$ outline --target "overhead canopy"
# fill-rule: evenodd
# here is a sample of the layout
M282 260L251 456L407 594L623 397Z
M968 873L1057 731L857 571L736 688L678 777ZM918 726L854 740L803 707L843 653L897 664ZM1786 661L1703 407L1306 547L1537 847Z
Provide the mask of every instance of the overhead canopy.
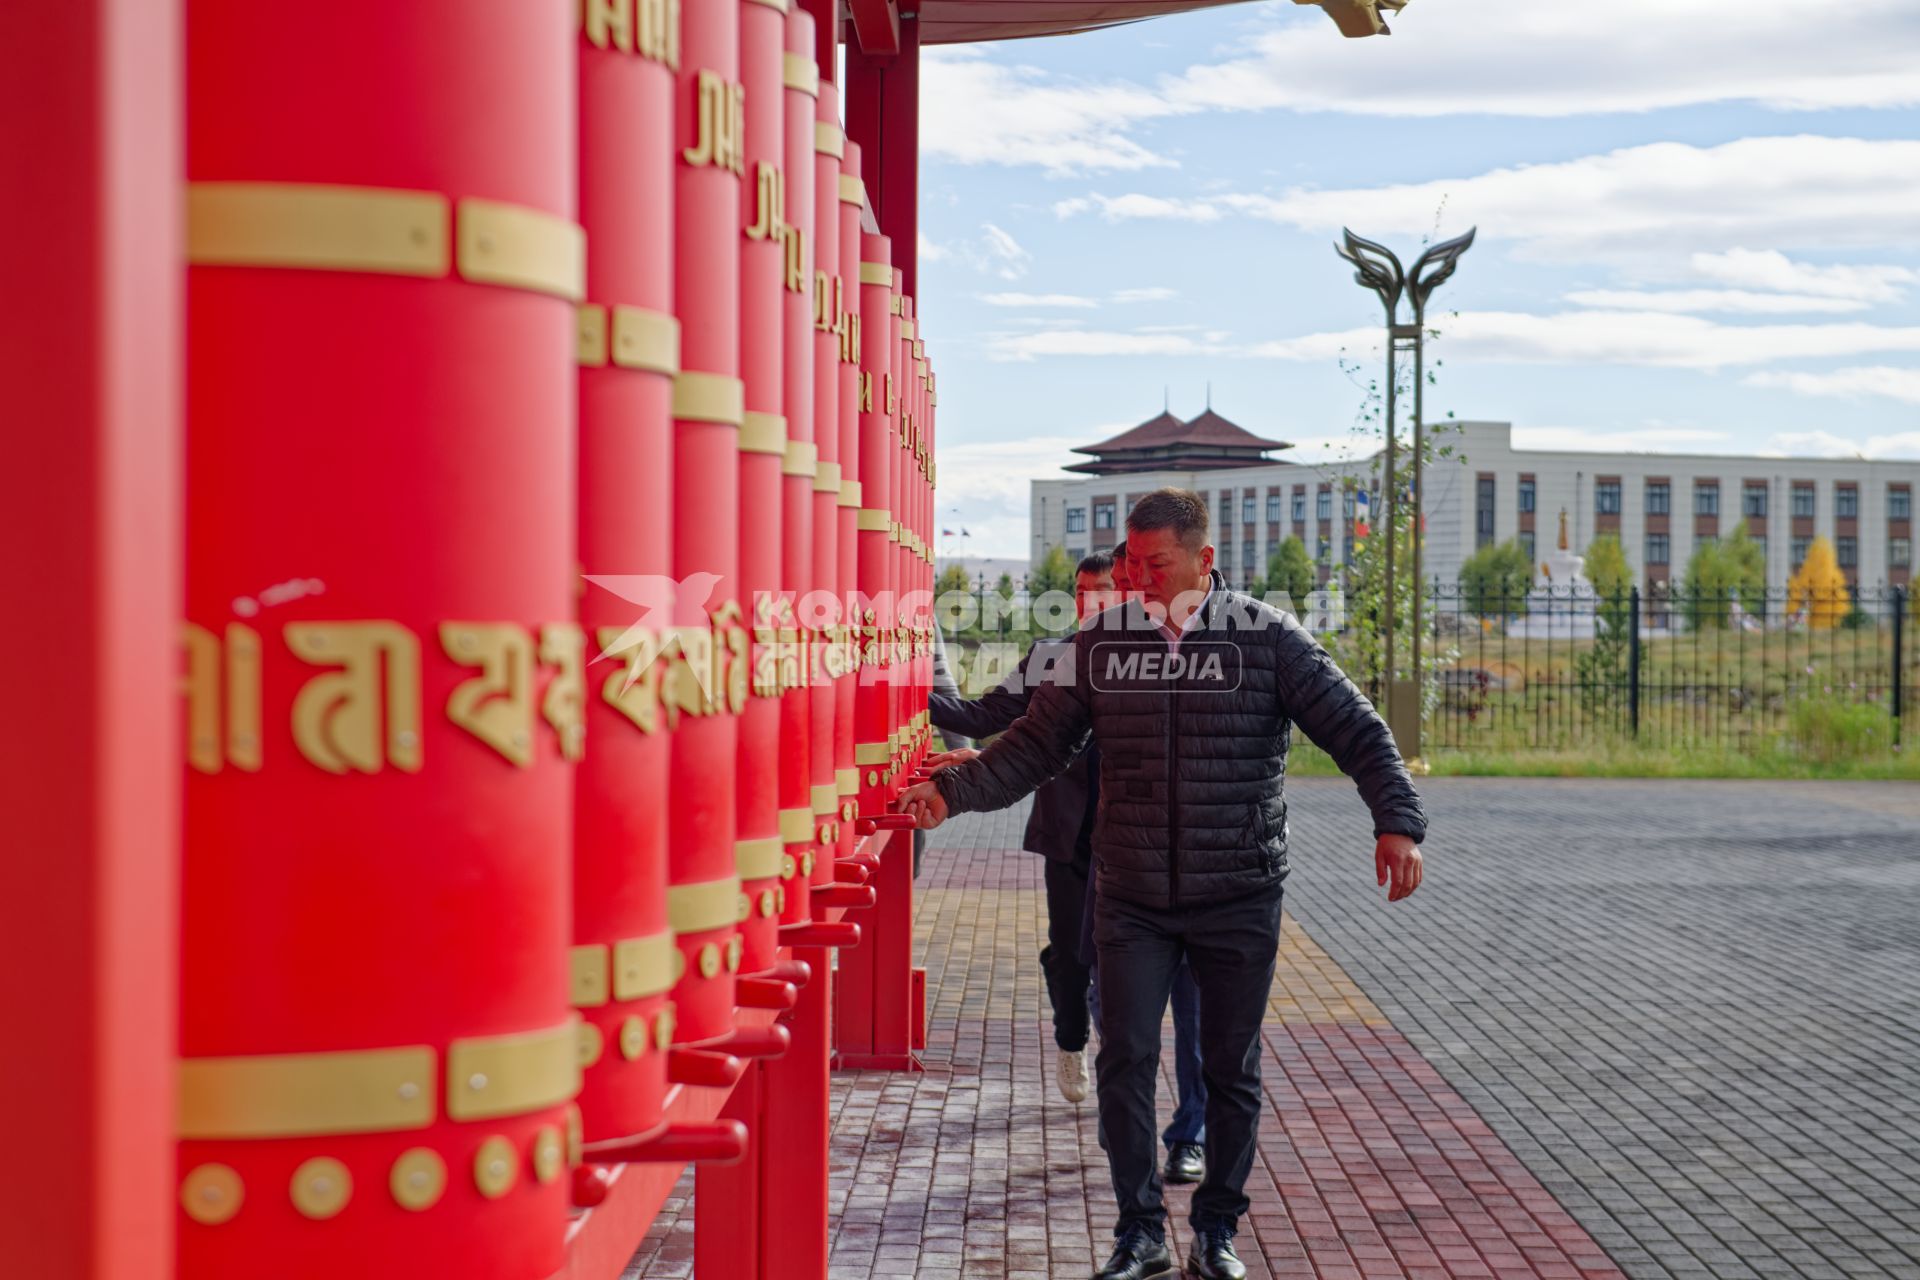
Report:
M922 45L993 41L1075 33L1162 16L1238 3L1244 0L920 0L917 6L907 0L900 7L909 12L917 8ZM1298 3L1317 4L1328 12L1344 35L1355 36L1389 33L1377 10L1401 8L1407 0L1294 0Z

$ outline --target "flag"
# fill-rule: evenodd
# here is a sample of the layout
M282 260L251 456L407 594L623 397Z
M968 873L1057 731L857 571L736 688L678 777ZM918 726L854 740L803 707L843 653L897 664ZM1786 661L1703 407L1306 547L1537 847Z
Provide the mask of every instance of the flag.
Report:
M950 537L954 536L954 531L950 528L942 528L942 537Z
M970 537L969 531L963 526L960 531L960 536L965 537Z
M1369 493L1361 489L1355 496L1354 538L1359 540L1368 537L1370 532L1368 520L1370 509Z

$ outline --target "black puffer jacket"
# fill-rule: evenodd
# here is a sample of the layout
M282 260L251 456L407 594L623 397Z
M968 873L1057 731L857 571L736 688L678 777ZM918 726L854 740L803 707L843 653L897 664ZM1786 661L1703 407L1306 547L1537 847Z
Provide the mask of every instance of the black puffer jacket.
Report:
M1386 725L1313 637L1291 616L1227 588L1216 572L1197 627L1184 635L1176 653L1136 601L1108 611L1074 637L1073 653L1055 664L1051 679L1036 692L1028 712L972 762L940 772L935 779L951 813L1006 808L1069 764L1089 728L1100 751L1100 796L1093 843L1100 893L1155 908L1206 903L1273 886L1287 874L1287 815L1282 783L1291 728L1296 723L1354 779L1374 818L1375 831L1424 839L1425 813Z

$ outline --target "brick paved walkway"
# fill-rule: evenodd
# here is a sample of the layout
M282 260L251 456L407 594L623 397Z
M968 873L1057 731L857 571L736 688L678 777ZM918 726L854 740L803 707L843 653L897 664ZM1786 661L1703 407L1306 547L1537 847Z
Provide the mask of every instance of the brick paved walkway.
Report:
M1425 785L1436 819L1427 882L1418 898L1388 910L1371 882L1364 813L1344 781L1292 782L1297 870L1267 1033L1266 1116L1241 1246L1255 1276L1380 1277L1920 1276L1920 788L1875 785L1434 780ZM1090 1102L1076 1108L1057 1096L1037 955L1045 911L1037 860L1017 853L1020 813L961 818L940 831L919 885L918 935L930 979L928 1074L846 1073L835 1080L833 1276L1082 1276L1106 1254L1113 1212ZM691 1274L691 1194L664 1213L629 1276ZM1184 1190L1171 1190L1175 1244L1184 1246ZM1163 1071L1163 1113L1173 1094L1170 1062Z

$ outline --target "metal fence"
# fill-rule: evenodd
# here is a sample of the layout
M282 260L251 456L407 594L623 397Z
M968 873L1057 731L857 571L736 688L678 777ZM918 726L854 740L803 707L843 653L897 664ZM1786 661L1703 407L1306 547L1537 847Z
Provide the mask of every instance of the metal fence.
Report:
M1766 592L1633 590L1606 598L1585 590L1539 587L1505 596L1437 581L1427 587L1420 646L1427 675L1425 750L1576 750L1629 742L1659 749L1708 748L1738 751L1787 748L1802 754L1856 754L1900 743L1904 723L1920 711L1920 614L1907 587L1866 587L1811 600L1777 588ZM1035 634L1071 628L1072 614L1044 619L1029 611L1025 582L1015 583L1008 602L983 581L972 589L972 625L948 637L969 693L989 686ZM1321 637L1380 706L1384 691L1355 663L1352 622L1336 606L1330 613L1316 606L1300 611L1317 628L1330 621ZM968 660L983 644L1005 650L976 683Z
M1812 599L1786 591L1631 591L1607 598L1579 590L1538 588L1511 597L1434 583L1421 647L1430 677L1425 742L1438 749L1574 748L1623 741L1662 747L1706 747L1742 751L1788 747L1807 755L1855 753L1899 742L1903 720L1914 713L1920 675L1911 598L1903 587L1865 588Z

